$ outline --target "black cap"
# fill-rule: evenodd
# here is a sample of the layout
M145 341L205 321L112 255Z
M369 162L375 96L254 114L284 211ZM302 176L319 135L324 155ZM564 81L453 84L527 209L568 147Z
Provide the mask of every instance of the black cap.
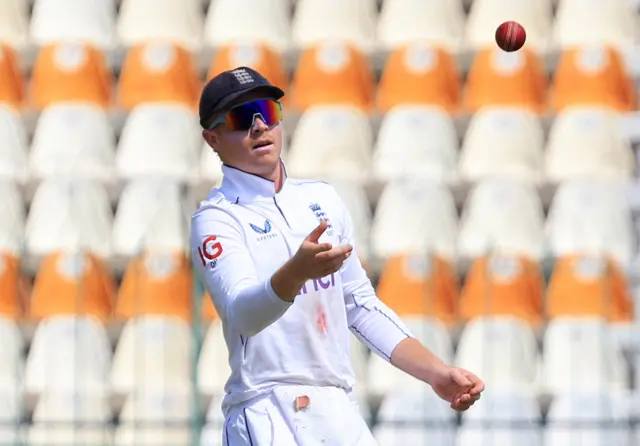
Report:
M234 69L222 72L211 79L205 86L201 94L199 105L199 111L200 123L203 128L206 128L206 124L214 115L227 112L234 100L250 92L264 92L265 98L271 98L277 100L284 96L284 91L277 87L272 85L266 78L252 68L242 66Z

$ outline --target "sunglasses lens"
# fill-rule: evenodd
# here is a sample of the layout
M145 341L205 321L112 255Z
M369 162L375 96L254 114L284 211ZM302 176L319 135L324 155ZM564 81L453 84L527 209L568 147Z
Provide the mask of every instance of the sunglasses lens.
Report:
M275 125L280 122L282 118L282 110L280 105L277 101L271 100L259 100L237 106L230 111L226 117L226 122L230 129L235 130L248 130L254 123L254 119L261 118L267 126Z

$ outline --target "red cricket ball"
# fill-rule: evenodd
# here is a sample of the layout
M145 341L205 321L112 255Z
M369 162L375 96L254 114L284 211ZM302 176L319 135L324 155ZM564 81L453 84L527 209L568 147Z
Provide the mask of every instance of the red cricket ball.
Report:
M526 40L526 32L523 26L514 21L508 21L501 24L496 31L495 38L498 45L501 49L507 52L511 52L519 50L524 44Z

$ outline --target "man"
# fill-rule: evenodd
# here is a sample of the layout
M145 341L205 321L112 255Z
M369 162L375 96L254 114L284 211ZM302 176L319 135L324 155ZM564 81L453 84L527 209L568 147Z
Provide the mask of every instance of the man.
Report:
M241 67L218 75L205 86L200 101L200 119L205 140L223 161L223 181L220 189L214 189L193 216L191 243L193 260L221 318L232 372L225 387L223 444L232 446L257 445L297 446L301 445L370 446L377 445L350 395L354 382L349 350L349 329L375 353L430 386L456 410L465 411L479 398L485 384L470 372L444 364L413 337L399 318L378 299L353 247L353 226L348 212L333 187L323 182L288 178L281 159L282 135L281 125L283 92L251 68Z

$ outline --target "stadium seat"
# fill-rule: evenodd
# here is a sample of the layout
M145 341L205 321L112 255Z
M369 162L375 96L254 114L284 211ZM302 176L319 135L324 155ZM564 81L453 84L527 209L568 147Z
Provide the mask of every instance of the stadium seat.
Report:
M237 67L244 66L253 68L275 85L287 92L288 81L286 69L282 55L267 45L255 43L235 43L221 47L216 53L209 68L208 75L209 79L222 72L231 70ZM280 101L286 100L284 96ZM215 2L218 4L223 2Z
M630 143L623 134L618 113L609 110L598 108L572 108L565 109L557 115L550 130L545 158L545 175L548 180L554 182L583 178L600 178L623 179L631 178L635 169L635 162L633 153Z
M28 44L29 39L28 32L29 0L7 0L0 3L0 45L6 45L19 51L24 50Z
M65 41L73 41L93 45L104 50L111 49L115 46L116 42L115 22L116 8L115 0L35 0L30 25L30 33L31 41L37 45L47 45Z
M224 337L222 324L219 320L211 323L208 328L200 353L197 372L198 380L198 389L204 394L216 397L220 397L224 395L224 387L231 373L229 365L229 353Z
M124 327L115 351L110 379L112 391L120 395L164 393L190 389L190 380L192 376L192 330L188 323L180 318L157 316L141 316L128 321Z
M551 276L547 296L546 311L548 318L561 317L599 316L611 322L629 322L633 320L634 311L627 281L624 273L614 261L597 256L570 255L559 258L556 262Z
M556 256L576 254L590 254L610 256L624 267L633 258L636 240L629 205L626 199L624 184L614 180L605 180L586 179L565 182L560 185L550 206L546 223L546 235L551 252Z
M30 102L32 107L37 110L41 110L57 102L87 102L105 108L110 106L112 98L112 74L108 69L105 57L98 49L78 43L58 43L44 46L40 51L35 62L31 78Z
M117 97L118 105L129 112L140 104L151 102L163 102L178 103L194 108L198 101L201 90L201 85L192 55L186 50L176 45L164 42L151 42L138 45L129 50L123 64L118 87Z
M23 390L24 368L25 363L24 359L25 341L18 322L12 318L2 316L0 319L0 338L3 342L3 347L0 353L0 400L11 402L14 406L7 404L0 404L0 420L5 414L3 410L11 410L15 414L23 408L14 405L20 402L21 392ZM0 440L2 436L2 431L0 428Z
M455 52L461 49L463 38L465 18L463 8L463 2L459 0L445 2L416 0L383 1L377 27L377 33L378 45L384 49L391 50L415 42L423 42L445 48L449 51Z
M18 257L22 254L24 247L24 241L25 211L20 192L14 183L4 181L0 181L0 203L2 203L3 216L0 220L0 253L10 256Z
M222 167L222 162L219 157L207 143L205 142L202 147L199 165L200 167L200 174L199 178L204 181L212 183L217 187L221 184L222 176L221 165Z
M392 51L386 61L382 73L376 96L376 106L380 112L388 112L397 106L416 105L440 107L449 113L457 112L461 104L461 85L459 73L454 58L444 50L418 42L407 46L400 47Z
M27 300L28 291L26 278L22 276L20 259L14 255L0 251L0 318L5 318L13 320L22 320Z
M510 254L520 255L534 259L541 259L545 254L544 231L544 210L536 189L533 185L516 181L495 179L482 181L468 194L460 221L458 244L458 255L468 258L473 258L497 251Z
M76 252L57 252L46 256L41 264L36 277L31 298L30 311L30 317L37 320L62 315L93 316L104 323L111 317L113 301L115 301L116 285L107 264L95 256L86 253Z
M486 385L494 392L512 392L517 390L532 392L528 399L523 396L523 401L528 401L529 406L533 404L533 393L538 375L538 364L537 341L533 329L524 322L518 318L506 316L478 317L467 323L461 335L459 342L455 360L456 365L481 376ZM509 415L506 409L501 416ZM482 418L478 413L473 415ZM517 417L519 414L511 413Z
M24 183L28 177L28 167L27 142L28 138L19 113L11 106L0 104L0 180L15 183Z
M108 197L101 185L92 182L57 179L50 179L42 182L38 187L33 198L26 226L26 249L33 256L43 256L58 250L87 250L105 259L111 254L111 235L112 212Z
M304 50L300 56L291 88L290 103L294 109L301 112L315 105L351 105L362 109L368 112L373 105L374 97L374 82L368 61L363 53L352 47L339 43L324 43Z
M457 213L452 195L447 188L428 181L415 179L391 181L384 189L380 197L373 222L371 238L372 242L372 254L381 259L385 259L395 254L406 252L422 253L427 252L440 256L449 261L455 260L456 248L455 243L457 235Z
M467 427L463 426L457 430L455 446L488 446L507 445L530 446L542 446L542 437L541 433L537 427L530 428L526 428L519 426L513 427L491 428L487 428Z
M431 316L441 321L447 325L453 324L457 319L458 281L455 269L451 263L437 255L433 256L428 253L415 253L413 254L400 254L392 255L386 262L381 272L377 289L377 296L401 317Z
M461 320L468 321L481 317L494 315L499 316L511 316L517 318L533 327L537 327L543 322L543 288L544 282L543 273L537 261L523 256L508 255L498 253L487 256L479 257L474 260L466 276L459 303L459 315Z
M357 181L362 181L367 179L371 161L371 151L373 136L367 115L360 110L349 105L341 106L318 106L308 109L301 117L292 138L287 167L293 176L304 178L325 178L329 177ZM331 138L326 139L327 132L331 132Z
M160 177L180 181L187 181L197 177L199 168L198 163L199 150L201 146L201 132L196 115L189 109L180 104L158 103L149 103L136 106L130 113L122 131L115 161L116 169L119 176L128 180L147 177Z
M113 224L113 246L115 254L126 257L137 256L147 250L169 253L184 252L188 246L187 231L187 221L180 189L176 184L165 180L143 180L131 181L123 191Z
M192 304L193 295L192 288L193 277L190 267L190 261L186 259L183 252L176 254L149 252L130 261L128 265L119 291L117 305L115 309L115 316L124 320L144 315L163 316L181 318L188 322L192 320L193 311Z
M541 122L535 114L527 110L507 107L485 107L474 114L467 129L460 153L459 174L461 178L470 182L474 182L489 178L498 177L531 182L537 182L541 180L544 141L545 137Z
M633 3L625 0L615 0L588 4L580 0L559 0L552 36L555 47L567 48L591 44L601 44L616 47L622 50L627 50L638 44L638 24L636 18L636 13Z
M367 346L364 344L352 333L350 337L350 348L351 364L356 381L356 386L352 393L354 400L360 408L361 413L367 422L370 422L372 414L368 402L368 365L370 357L370 352Z
M465 107L470 112L475 112L486 106L516 107L540 113L546 110L547 83L542 61L535 53L526 49L516 52L507 53L497 48L488 48L477 52L468 73L465 95Z
M387 361L376 354L372 354L368 362L367 379L367 391L372 398L393 398L396 394L411 390L415 393L421 391L428 391L426 385L396 368ZM402 318L414 336L418 339L445 363L453 363L453 350L452 341L446 326L439 320L429 317L407 316ZM420 416L417 414L408 414L405 416Z
M114 172L115 144L115 136L109 122L109 118L103 109L92 104L80 103L56 103L45 108L40 115L34 135L30 153L30 172L32 178L41 179L59 177L78 178L109 183L112 179Z
M26 88L26 81L18 62L18 58L16 52L10 47L0 43L0 100L3 104L3 108L10 106L19 110L24 104ZM2 29L0 24L0 34ZM0 15L2 14L0 8Z
M240 42L245 43L258 43L266 45L279 53L285 52L290 44L290 32L289 13L290 5L288 0L268 0L257 2L249 0L211 0L204 28L204 43L209 46L216 47L222 47ZM245 65L239 64L233 67Z
M542 53L548 48L551 29L552 13L551 0L529 0L514 2L507 0L475 0L471 5L466 27L467 41L468 45L474 48L483 48L495 46L495 31L500 24L507 21L515 21L519 23L525 28L527 36L526 46L538 53Z
M192 437L194 430L191 426L191 421L195 405L191 394L180 391L178 392L136 393L128 398L120 414L120 426L116 429L114 446L169 446L194 444Z
M297 0L296 9L291 28L293 43L297 48L305 48L316 45L326 41L341 41L347 44L352 45L365 52L371 51L375 44L375 28L377 8L375 0L354 0L346 2L339 0Z
M522 427L536 428L538 424L542 422L542 416L541 409L537 400L537 395L529 389L516 388L508 389L498 389L494 388L493 391L482 395L481 400L475 403L473 409L462 414L461 422L463 427L492 428L507 427L511 424ZM467 328L464 337L465 345L463 349L477 349L485 347L472 338L474 329L480 329L480 332L474 331L476 336L485 336L489 332L484 330L491 327L497 328L496 321L487 320L472 327ZM519 336L527 345L526 349L533 349L529 352L535 355L536 343L535 335L525 327L510 325L504 320L508 324L503 324L502 329L508 329L503 334ZM510 340L502 338L499 342L505 347ZM482 352L477 351L473 353L477 356ZM493 334L498 334L500 328Z
M371 226L372 213L366 192L363 186L355 181L338 179L334 180L329 179L329 183L333 186L349 212L354 229L355 246L359 257L363 263L366 263L369 255L369 238Z
M541 391L548 394L556 395L569 392L614 391L623 391L628 388L628 379L623 356L620 350L615 344L605 320L598 318L590 318L586 317L576 318L563 317L552 319L549 323L544 335L544 347L542 359Z
M547 427L544 434L546 446L561 446L577 444L587 446L631 446L632 444L628 429L629 420L629 414L626 409L626 402L624 397L606 392L592 392L584 391L561 394L551 404L547 418Z
M20 423L23 417L23 400L16 389L4 388L0 392L0 444L13 445L22 444L23 436L23 432L21 428Z
M623 112L636 110L637 98L634 81L628 73L625 62L619 53L613 49L600 46L589 46L584 48L569 49L563 52L554 73L550 99L550 105L556 112L561 111L568 107L604 107Z
M118 36L124 45L130 47L142 44L154 40L171 42L192 51L199 49L203 27L203 20L201 10L201 2L197 0L167 0L160 2L153 0L121 0L119 19L117 25Z
M37 446L45 445L58 446L103 446L111 444L113 439L112 430L109 425L112 416L107 393L46 393L39 399L33 414L33 423L27 433L27 444Z
M34 334L25 369L25 390L31 394L66 393L101 394L107 390L109 369L111 364L111 346L105 329L99 320L91 317L75 316L56 316L41 320Z

